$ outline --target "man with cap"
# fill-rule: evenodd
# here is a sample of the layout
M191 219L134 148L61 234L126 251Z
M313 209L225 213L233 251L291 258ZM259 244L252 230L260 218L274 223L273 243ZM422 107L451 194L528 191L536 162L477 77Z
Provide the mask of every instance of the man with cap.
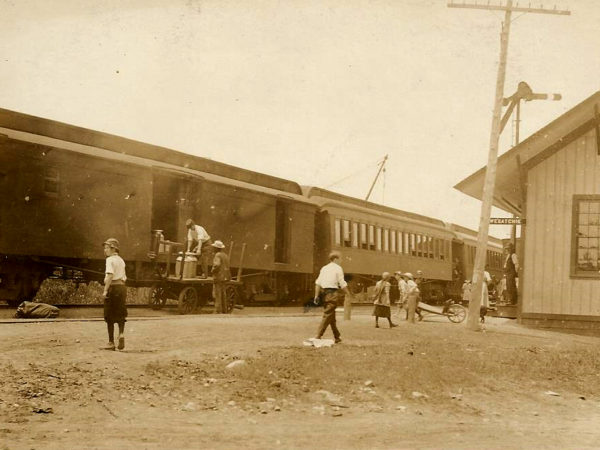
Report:
M343 268L339 265L341 258L341 253L334 251L329 254L329 263L321 268L319 275L315 283L315 294L314 299L316 304L322 291L324 296L322 296L324 309L323 317L318 329L316 338L321 339L327 328L331 326L336 344L341 342L340 333L336 325L336 319L335 312L340 296L340 291L342 291L347 295L352 296L349 291L344 277Z
M106 257L106 264L103 295L104 299L104 318L107 326L109 342L104 349L109 350L115 350L114 329L114 323L118 324L119 332L117 349L122 350L125 344L124 335L124 330L127 313L126 303L127 291L125 284L126 278L125 267L125 263L119 254L119 241L114 238L109 238L103 243L104 253Z
M214 256L212 268L213 284L213 295L215 302L215 313L227 313L226 283L231 279L229 260L228 255L223 251L225 247L223 243L219 240L217 240L211 245L218 251Z
M198 225L191 219L187 219L186 223L187 233L187 247L186 251L195 253L200 256L202 271L201 278L206 278L208 274L208 264L210 256L211 244L210 236L202 226Z

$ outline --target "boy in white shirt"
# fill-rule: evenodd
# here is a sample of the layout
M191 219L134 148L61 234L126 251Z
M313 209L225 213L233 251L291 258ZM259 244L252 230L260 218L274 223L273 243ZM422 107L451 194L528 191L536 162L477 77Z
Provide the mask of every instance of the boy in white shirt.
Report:
M114 323L118 324L119 331L117 348L120 350L124 349L124 330L127 313L126 302L127 290L125 284L126 278L125 267L125 263L119 254L119 241L114 238L109 238L103 243L104 253L106 257L106 266L104 282L104 318L107 326L109 342L104 349L109 350L115 350L114 331Z

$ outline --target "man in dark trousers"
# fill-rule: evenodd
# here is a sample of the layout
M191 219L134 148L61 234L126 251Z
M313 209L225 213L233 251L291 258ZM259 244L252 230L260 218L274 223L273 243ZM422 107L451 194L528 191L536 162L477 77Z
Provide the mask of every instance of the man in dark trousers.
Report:
M506 276L506 289L508 300L510 304L516 304L518 296L516 283L516 279L518 276L519 267L518 258L513 244L509 242L506 246L506 258L504 264L504 272Z
M211 245L216 249L217 252L214 256L212 269L213 281L213 296L215 300L215 314L227 313L226 296L226 284L231 278L229 259L228 255L223 251L225 247L221 241L217 240Z
M351 296L344 278L343 270L340 265L341 256L339 252L330 252L329 258L330 263L322 267L315 283L315 302L317 302L320 294L323 293L322 298L324 309L323 317L318 329L317 335L317 339L321 339L328 326L331 326L336 344L341 342L340 334L336 324L336 319L335 312L340 296L340 291L342 291L347 295Z

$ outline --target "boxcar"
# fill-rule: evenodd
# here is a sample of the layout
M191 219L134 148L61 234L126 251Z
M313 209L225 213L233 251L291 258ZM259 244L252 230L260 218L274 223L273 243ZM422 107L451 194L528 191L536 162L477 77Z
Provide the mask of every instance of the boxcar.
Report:
M233 270L239 261L241 243L247 243L243 268L248 299L285 300L311 289L315 205L302 196L300 187L295 183L155 146L6 110L0 110L0 269L0 298L13 303L32 297L43 279L57 266L77 268L89 279L102 277L103 259L101 244L110 235L122 242L121 254L127 262L131 285L142 285L150 281L152 273L148 256L152 230L162 229L166 239L178 242L185 241L185 220L190 216L207 228L213 239L236 245L232 257Z

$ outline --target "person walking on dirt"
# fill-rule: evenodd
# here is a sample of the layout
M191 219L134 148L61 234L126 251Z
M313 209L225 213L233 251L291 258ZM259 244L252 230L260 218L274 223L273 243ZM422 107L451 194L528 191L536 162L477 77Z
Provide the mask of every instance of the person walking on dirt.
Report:
M321 339L327 328L331 326L336 344L341 342L340 333L336 325L336 319L335 312L340 296L340 291L342 291L347 295L352 296L349 291L344 276L342 267L340 266L341 254L334 251L329 254L329 263L321 268L319 275L315 283L315 290L314 301L317 302L322 291L323 295L321 297L323 303L324 309L323 317L319 326L316 338Z
M407 306L408 310L407 315L407 321L410 323L415 323L415 315L419 294L420 292L418 287L413 278L413 275L410 273L405 273L404 275L407 279Z
M118 349L123 351L125 344L124 331L127 314L126 302L127 290L125 284L126 280L125 263L119 254L119 249L120 245L118 240L114 238L109 238L103 243L104 253L106 257L106 264L103 295L104 299L104 319L107 325L109 343L103 349L110 350L115 350L114 329L114 324L117 323L119 331L118 338Z
M378 320L380 316L388 319L390 329L391 328L398 326L392 322L391 317L390 289L391 285L389 281L390 275L388 272L384 272L381 279L376 283L373 297L374 301L374 309L372 315L375 316L375 327L379 328Z
M217 240L212 244L212 247L216 248L217 252L214 256L212 270L213 282L213 295L215 302L215 313L227 313L226 283L231 279L229 260L228 255L223 251L225 246L221 241Z
M200 260L202 269L202 273L201 278L206 278L208 275L208 265L212 248L211 245L211 237L202 226L196 224L191 218L186 221L186 228L188 229L187 236L187 250L185 251L195 253L200 256Z
M408 288L405 275L400 271L395 272L395 277L398 281L399 296L398 305L398 315L399 321L402 316L402 311L406 309L407 291Z

